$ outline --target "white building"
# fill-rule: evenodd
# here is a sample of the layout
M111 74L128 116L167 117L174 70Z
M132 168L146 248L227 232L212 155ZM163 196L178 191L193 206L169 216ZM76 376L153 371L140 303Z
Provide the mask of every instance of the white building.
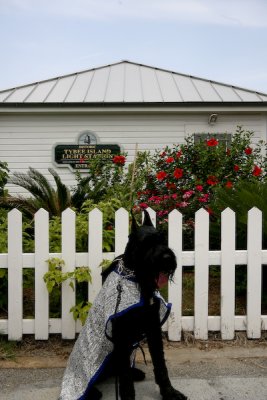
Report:
M49 166L55 168L61 176L64 183L70 186L75 183L74 171L68 163L67 154L76 153L80 164L84 162L82 153L75 150L83 148L85 154L89 148L94 149L94 144L118 144L123 151L127 152L129 161L133 159L136 143L140 150L151 150L182 142L186 135L209 133L219 134L234 133L238 124L255 132L255 141L267 138L267 94L257 92L233 86L127 61L113 64L22 86L0 91L0 161L6 161L11 172L17 171L26 172L29 166L37 169L52 180L48 170ZM14 187L9 187L11 194L22 189ZM56 157L66 164L55 164ZM56 151L61 148L62 154L55 156ZM65 162L61 159L65 153Z

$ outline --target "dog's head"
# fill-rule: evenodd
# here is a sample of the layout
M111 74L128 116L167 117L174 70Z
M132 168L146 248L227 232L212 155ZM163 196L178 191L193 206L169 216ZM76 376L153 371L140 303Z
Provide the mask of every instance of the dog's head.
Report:
M133 216L131 233L126 248L124 256L124 260L126 267L134 271L136 276L136 278L142 289L147 295L151 295L153 291L157 288L160 277L163 275L168 279L172 279L174 273L177 265L176 262L176 258L172 250L167 245L166 240L163 235L154 228L149 215L146 209L144 219L142 226L138 226Z

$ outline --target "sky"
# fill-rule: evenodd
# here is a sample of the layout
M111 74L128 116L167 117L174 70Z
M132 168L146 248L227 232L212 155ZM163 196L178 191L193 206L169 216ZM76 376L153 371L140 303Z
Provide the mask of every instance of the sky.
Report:
M135 62L254 90L267 94L267 0L0 0L0 90L10 88L125 60Z

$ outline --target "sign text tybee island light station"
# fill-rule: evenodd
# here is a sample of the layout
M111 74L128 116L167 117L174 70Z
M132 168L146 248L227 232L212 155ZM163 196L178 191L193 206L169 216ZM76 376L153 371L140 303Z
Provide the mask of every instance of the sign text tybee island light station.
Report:
M95 135L91 133L84 133L79 137L78 144L57 144L54 148L54 160L57 165L62 167L67 166L74 170L78 170L87 169L89 164L92 159L99 158L103 160L112 160L114 156L120 154L121 150L119 145L115 144L97 144Z

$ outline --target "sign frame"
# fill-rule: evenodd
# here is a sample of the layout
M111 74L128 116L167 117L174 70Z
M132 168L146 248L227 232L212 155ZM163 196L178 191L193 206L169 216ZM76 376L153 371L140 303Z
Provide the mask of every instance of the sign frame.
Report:
M97 157L101 157L103 154L103 159L107 159L112 160L113 157L122 153L122 146L117 143L101 143L97 136L94 132L87 130L80 132L75 142L55 142L52 149L53 153L53 164L58 168L67 168L73 173L78 172L80 173L88 171L88 163L91 161L89 160ZM83 136L89 143L82 143ZM60 157L60 153L64 158Z

